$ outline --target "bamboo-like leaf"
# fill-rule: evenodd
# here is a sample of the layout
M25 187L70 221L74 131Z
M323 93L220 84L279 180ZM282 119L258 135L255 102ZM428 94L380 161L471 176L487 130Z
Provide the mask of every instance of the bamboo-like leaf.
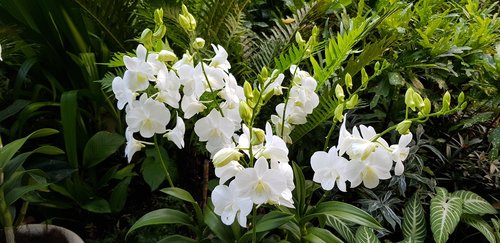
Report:
M48 183L44 183L42 184L37 184L18 187L17 187L10 191L5 195L5 204L10 205L26 194L33 191L45 188L49 185Z
M291 215L291 214L278 211L271 211L262 217L256 224L256 232L262 232L269 231L273 229L277 228L293 219L294 215Z
M180 235L171 235L164 238L157 242L158 243L196 243L197 241L193 239Z
M298 212L300 216L306 208L307 206L305 202L306 202L306 188L304 176L302 171L300 167L294 161L293 164L293 169L295 185L295 188L292 193L293 193L293 198L296 199L296 203L295 207L297 208L297 212Z
M407 239L411 238L411 242L415 242L416 243L425 241L426 233L426 228L425 215L424 210L420 201L417 192L405 205L404 209L402 229L403 235Z
M485 237L490 243L494 243L497 242L496 239L493 228L483 219L479 216L475 215L463 214L465 215L462 215L461 221L475 228L482 233Z
M213 210L213 206L210 200L204 210L204 221L206 224L215 235L224 242L234 242L234 238L233 234L230 229L230 228L223 224L219 216L216 215Z
M355 236L355 241L353 242L360 243L377 243L381 242L379 240L371 228L363 226L360 226L357 230Z
M193 226L193 222L187 214L177 210L166 208L160 209L152 211L146 214L136 221L129 230L126 235L127 236L133 231L139 228L146 226L164 224L177 224L189 226Z
M350 226L340 219L336 217L332 216L328 216L327 215L326 224L334 229L348 242L354 242L355 240L355 236L353 232L351 230L351 226Z
M189 192L183 189L175 187L169 187L171 188L166 188L159 190L162 192L175 197L182 200L192 203L196 203L196 202Z
M470 191L458 190L460 191L456 191L451 194L452 196L461 198L463 201L463 213L466 214L476 214L480 215L487 214L496 214L497 212L495 208L488 202L484 199L475 193Z
M78 103L77 104L79 90L71 90L63 93L61 97L61 113L65 146L65 149L67 156L69 164L74 168L78 168L78 153L77 140L78 136L77 131L77 125Z
M344 242L326 229L314 227L311 228L307 229L308 233L304 236L303 237L304 239L310 242L319 243L339 243Z
M106 131L99 131L90 138L85 146L83 154L83 166L86 168L90 168L97 165L103 161L116 152L125 141L125 139L120 135L115 133L111 133Z
M448 191L444 188L436 187L436 195L431 199L430 212L430 217L431 229L433 233L434 240L438 243L443 243L447 241L450 235L454 230L460 220L462 214L463 200L459 197L453 197L449 195Z

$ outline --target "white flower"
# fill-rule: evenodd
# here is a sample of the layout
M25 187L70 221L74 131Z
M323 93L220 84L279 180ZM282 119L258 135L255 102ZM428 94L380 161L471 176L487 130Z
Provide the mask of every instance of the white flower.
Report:
M311 165L314 172L313 181L320 183L323 189L328 190L332 190L336 183L337 186L341 191L346 192L346 182L347 178L343 174L346 167L349 162L344 158L339 156L337 148L334 146L327 153L323 151L319 151L314 153L311 157Z
M194 128L195 133L199 136L199 141L205 141L212 146L216 147L219 145L227 144L233 134L234 130L233 124L230 119L223 117L215 108L205 117L200 119L195 123Z
M136 94L126 87L125 83L122 79L121 77L115 77L112 82L112 89L114 93L117 100L117 107L121 110L124 108L127 103L131 103L135 98Z
M0 44L0 61L3 61L2 56L2 47Z
M183 66L189 66L193 67L193 58L189 53L185 53L182 58L173 65L172 68L178 70Z
M221 167L216 167L215 170L215 174L219 179L219 184L221 185L223 184L230 179L235 176L243 170L244 168L239 162L235 161L230 161L229 163Z
M123 56L123 61L127 69L125 73L123 78L128 88L135 92L136 91L141 91L147 89L149 85L149 80L155 80L154 74L155 75L153 68L150 64L146 62L147 49L142 45L138 45L136 52L136 57Z
M179 76L180 82L183 86L183 91L184 95L190 96L194 96L198 98L205 92L205 88L203 84L204 77L200 65L197 65L196 68L190 65L182 65L176 70Z
M287 103L286 110L285 109L285 103L281 103L277 105L275 109L279 117L283 118L283 114L285 118L285 122L291 124L296 125L305 124L307 121L306 116L307 118L307 113L306 113L301 109L293 104L292 105L293 101Z
M170 119L170 112L164 104L155 100L148 98L146 94L143 94L138 101L135 101L129 104L126 116L126 121L129 127L130 131L135 132L140 132L141 136L147 138L152 137L156 133L164 133L166 130L166 126Z
M236 189L232 182L229 186L224 185L220 185L216 186L212 192L211 197L212 201L214 205L214 212L221 217L222 222L227 225L231 225L234 221L235 217L237 217L238 222L242 227L246 227L247 217L252 210L253 204L249 197L241 197L237 192L237 187Z
M228 54L226 51L222 46L218 45L216 46L212 44L213 50L214 48L215 55L212 59L210 65L210 66L214 67L219 68L227 72L231 67L230 63L227 61L228 55Z
M410 143L412 139L412 135L413 134L409 133L401 136L397 145L392 145L391 144L390 149L392 149L392 154L391 152L392 160L397 163L396 164L394 169L395 173L395 175L400 175L403 173L404 169L403 161L408 157L410 149L406 146Z
M168 140L174 142L179 149L182 149L184 146L185 125L182 118L178 117L177 116L176 122L176 126L172 129L167 129L167 131L164 135Z
M183 110L185 119L188 119L202 111L206 109L206 106L201 103L194 95L184 95L181 102L181 109Z
M242 131L243 133L239 136L238 141L238 147L242 149L244 153L250 156L249 150L250 146L250 131L246 124L242 124ZM255 145L252 146L252 150L254 157L259 151L263 150L263 143Z
M196 68L199 66L203 65L202 69L201 70L205 72L203 73L202 74L202 81L206 92L214 91L222 89L225 85L225 81L224 80L228 78L228 75L221 69L212 67L207 65L203 63L199 63Z
M280 171L282 180L284 181L288 190L284 190L280 195L278 199L275 199L277 204L285 206L290 208L294 208L293 203L293 198L292 191L295 189L293 173L293 170L289 163L281 162L271 162L271 169L276 169Z
M245 100L245 97L243 87L239 86L235 78L232 74L230 74L224 79L225 81L225 85L223 89L218 93L219 96L228 102L234 104L239 104L241 100Z
M260 87L261 90L264 89L262 93L265 97L267 93L273 92L274 95L281 95L283 87L281 85L283 81L285 76L281 73L278 74L278 70L274 70L270 77L266 80L264 82L263 86Z
M130 163L132 158L135 153L139 151L146 146L145 145L144 143L140 141L135 139L133 136L133 132L132 132L127 128L125 132L126 142L125 152L125 156L127 157L129 163Z
M271 121L274 125L275 126L276 134L282 138L285 142L291 144L292 142L292 140L290 136L292 129L293 131L294 126L290 124L286 121L283 124L283 121L281 117L275 115L271 115Z
M176 74L173 70L168 71L166 67L159 70L156 87L159 91L158 95L156 99L161 102L163 102L174 108L179 108L179 101L181 100L181 96L179 91L180 85L180 81Z
M392 161L390 153L386 149L382 148L378 148L373 152L372 152L366 160L352 160L348 163L344 172L344 176L351 182L351 188L358 186L362 181L364 186L370 189L376 187L379 183L379 179L389 179L391 176L390 171L392 167Z
M282 178L282 172L277 169L269 169L268 161L264 158L259 158L254 165L254 168L246 168L238 174L233 181L238 191L238 194L244 197L250 197L253 202L258 205L269 202L270 203L278 203L278 200L284 192L286 195L288 190L287 183Z
M229 162L234 161L239 161L239 160L243 155L243 154L239 152L239 149L231 147L227 147L229 148L224 148L220 149L217 153L215 153L212 159L215 168L226 166Z
M273 135L271 125L268 123L266 123L266 128L265 143L264 147L257 152L255 156L258 158L263 157L269 159L273 162L277 161L282 162L289 162L288 153L289 151L287 147L285 142L279 137L275 135Z

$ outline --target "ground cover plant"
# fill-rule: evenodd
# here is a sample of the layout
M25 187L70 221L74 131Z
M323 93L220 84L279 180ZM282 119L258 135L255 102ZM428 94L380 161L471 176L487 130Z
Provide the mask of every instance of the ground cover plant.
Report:
M101 40L101 47L91 40L90 50L107 52L102 48L109 40L120 47L102 57L108 68L98 67L87 50L71 57L80 65L87 88L76 85L64 88L55 82L62 74L52 75L47 66L42 72L54 89L39 89L34 100L12 96L12 89L24 91L21 86L6 82L4 97L13 102L2 114L8 114L2 127L7 142L25 136L37 128L22 129L29 119L60 120L62 135L55 143L66 149L66 155L57 155L59 167L26 165L57 176L57 180L24 195L22 199L38 207L51 206L52 217L59 217L61 208L92 219L81 232L97 231L99 235L83 237L98 242L198 241L375 242L382 241L435 242L459 242L474 239L491 242L500 240L500 228L497 216L499 178L498 161L499 137L498 118L500 112L498 94L500 72L498 3L485 1L369 1L300 1L206 1L129 3L129 26L107 26L113 21L90 1L78 1L65 6L71 15L84 13L81 28L89 37ZM16 45L0 38L3 47L2 72L7 81L21 64L16 56L26 43L20 37ZM35 103L48 92L39 90L50 90L60 103ZM29 62L23 77L31 77L38 69L29 70ZM19 111L24 120L6 119ZM131 197L148 198L139 204ZM60 115L49 106L61 106ZM119 28L127 29L129 42ZM78 40L76 32L66 38ZM66 24L71 18L56 19Z

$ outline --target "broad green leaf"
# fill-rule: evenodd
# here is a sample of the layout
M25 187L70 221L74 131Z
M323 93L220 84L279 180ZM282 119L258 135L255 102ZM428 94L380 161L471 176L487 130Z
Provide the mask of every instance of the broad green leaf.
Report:
M97 165L116 152L125 141L125 139L120 135L115 133L111 133L106 131L100 131L95 134L90 138L85 146L83 154L83 166L86 168L90 168Z
M463 222L475 228L482 233L485 237L490 243L494 243L497 242L496 239L493 228L483 219L480 217L481 216L464 214L461 219L462 221Z
M133 172L133 167L134 169L135 164L130 164L126 166L115 172L112 177L114 179L122 180L127 177L135 176L136 174L137 173Z
M340 202L336 201L330 201L326 202L323 202L320 204L307 215L301 219L302 222L306 222L315 217L332 216L339 218L339 219L348 221L357 224L365 226L376 229L383 229L379 222L369 214L361 209L347 203Z
M171 188L166 188L159 190L162 192L175 197L182 200L192 203L197 203L189 192L183 189L175 187L169 187Z
M355 236L351 229L352 226L349 225L345 222L338 218L334 216L327 216L326 220L326 224L334 229L348 242L354 242L355 240Z
M139 228L146 226L164 224L177 224L189 226L193 226L193 222L190 217L190 216L183 212L174 209L164 208L165 209L160 209L152 211L146 214L134 223L127 233L126 237L133 231Z
M60 103L61 117L65 145L65 149L67 156L69 164L74 168L78 168L78 153L77 138L79 135L77 131L77 116L79 108L78 103L79 90L70 90L72 91L67 91L62 94Z
M448 240L449 236L455 229L459 221L462 214L463 200L459 197L451 197L445 188L436 187L436 195L431 199L430 212L430 217L431 229L433 233L434 240L438 243L444 243Z
M3 168L12 158L24 144L28 139L33 138L51 135L57 133L58 133L58 131L54 129L48 128L44 128L38 130L23 138L18 139L11 142L5 145L4 146L4 147L0 149L0 167Z
M45 188L50 184L46 183L43 183L45 184L38 184L23 186L15 188L7 193L6 192L5 199L5 204L10 205L26 194L33 191Z
M291 215L291 214L278 211L271 211L258 220L256 224L256 232L260 232L269 231L273 229L277 228L293 219L294 215Z
M295 188L292 193L293 193L293 198L297 200L296 201L295 207L296 207L299 214L299 215L303 215L304 211L306 207L305 203L306 197L306 188L304 176L300 167L300 166L294 162L292 163L293 169L295 185Z
M353 242L360 243L376 243L380 242L376 235L374 234L373 229L364 226L360 226L357 230L355 236L355 241Z
M312 227L307 229L307 234L302 238L310 242L317 243L334 243L339 242L337 243L342 243L343 241L326 229L314 227Z
M151 190L152 191L156 190L165 180L166 178L162 166L159 161L156 160L155 157L149 156L147 156L144 160L142 164L142 175L144 180L149 186Z
M0 111L0 122L16 114L29 104L32 102L28 100L16 99L13 103L6 108Z
M207 205L204 209L204 221L206 224L215 235L223 242L234 242L234 237L230 227L222 223L220 216L216 215L213 210L213 206L211 202L209 201Z
M425 241L426 233L426 228L425 215L423 207L420 201L417 192L405 205L403 215L403 219L402 230L404 238L407 239L412 238L411 242L415 242L416 243Z
M475 193L473 192L461 190L460 191L456 191L451 194L452 197L458 197L462 199L463 201L463 213L466 214L476 214L480 215L487 214L496 214L497 212L495 208L488 202L484 199Z
M127 200L128 191L128 187L130 183L132 177L128 177L117 184L114 188L111 194L109 201L111 212L115 213L121 211L123 208Z
M34 153L39 153L49 155L59 155L64 154L64 151L57 147L49 145L43 145L33 150Z
M280 229L282 229L286 231L286 232L291 234L296 240L299 240L301 237L301 231L299 227L296 222L290 221L280 226Z
M388 74L389 82L390 84L394 86L402 86L404 84L404 80L400 73L396 72L391 72Z
M491 160L493 160L497 159L499 154L500 148L500 127L498 127L493 130L493 132L492 130L488 136L488 139L492 146L491 150L490 151L490 156Z
M82 208L91 212L98 213L111 213L109 202L102 198L96 198L80 206L82 207Z
M193 243L197 242L196 240L180 235L172 235L164 238L157 242L158 243Z

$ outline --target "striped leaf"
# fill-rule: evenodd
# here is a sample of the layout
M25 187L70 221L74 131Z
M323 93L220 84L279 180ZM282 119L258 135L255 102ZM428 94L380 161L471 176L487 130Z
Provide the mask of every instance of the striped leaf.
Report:
M403 223L402 227L403 235L409 242L424 242L426 235L426 226L424 210L417 194L415 194L405 205Z
M487 214L496 214L497 212L495 208L488 202L484 199L478 195L472 192L468 191L461 190L453 193L452 194L453 197L458 197L462 199L464 203L463 208L463 213L470 214L476 214L480 215Z
M377 243L381 242L379 240L371 228L363 226L360 226L356 232L355 237L355 242L358 243Z
M327 216L326 223L326 224L334 229L348 242L354 242L355 238L354 233L350 230L351 226L337 217L333 216Z
M443 243L447 241L449 237L449 235L453 232L459 221L462 213L463 201L460 197L451 197L446 189L440 187L436 187L436 193L435 197L431 199L430 212L430 217L431 229L433 233L434 240L438 243Z
M310 242L319 243L340 243L344 242L326 229L314 227L312 227L307 230L309 232L303 238L306 240Z
M475 228L482 233L485 237L490 243L494 243L497 242L495 237L493 228L483 219L480 217L481 216L464 214L461 219L462 221L463 222Z

